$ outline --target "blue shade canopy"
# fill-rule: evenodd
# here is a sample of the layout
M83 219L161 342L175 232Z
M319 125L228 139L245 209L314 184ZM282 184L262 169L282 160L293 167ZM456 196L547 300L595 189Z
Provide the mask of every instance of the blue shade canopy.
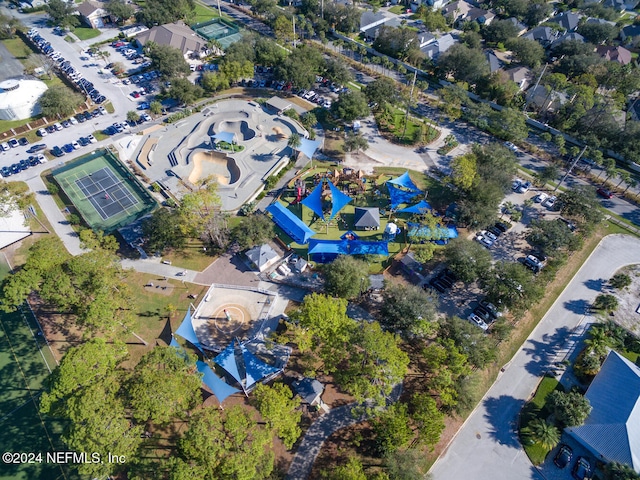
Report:
M331 191L332 199L332 209L330 219L334 218L337 213L352 200L349 196L340 191L332 182L328 182Z
M235 135L233 132L229 132L224 131L216 133L212 137L212 138L219 141L223 141L230 144L234 142Z
M183 321L175 333L191 343L199 349L201 349L201 345L193 328L191 317L191 310L189 306L187 313L184 318Z
M246 374L246 379L245 388L249 389L254 384L264 378L274 373L279 372L277 368L267 364L259 359L246 349L244 345L241 344L241 348Z
M201 361L197 361L196 365L199 372L203 374L203 381L216 397L221 404L228 396L230 396L241 391L229 385L217 376L207 364Z
M398 177L387 182L388 183L411 190L416 191L420 191L416 185L413 182L410 177L408 172L406 172L399 177Z
M308 253L315 262L322 263L327 263L333 261L340 255L381 255L388 256L388 242L384 241L340 240L318 240L312 239L309 243Z
M345 240L320 240L312 239L309 243L308 254L312 255L315 254L323 254L344 255L348 254L349 252L348 244L349 242Z
M312 140L304 138L300 138L300 145L297 150L302 153L307 157L311 159L315 153L315 152L321 143L319 140Z
M172 336L171 342L170 342L169 346L175 348L182 357L186 360L188 359L188 355L187 353L181 345L176 341L175 337Z
M349 242L350 252L351 255L380 255L387 256L389 255L388 246L388 242L384 241L367 241L358 240Z
M398 211L398 212L407 213L423 213L426 211L430 211L432 208L428 202L424 200L423 200L418 203L409 207L399 210Z
M322 200L323 184L321 181L307 197L300 202L324 220L324 214L322 206Z
M240 375L236 359L235 352L235 340L233 340L223 351L214 358L214 362L221 366L227 372L236 380L242 385L242 381L243 377Z
M404 190L394 185L388 185L391 203L391 208L397 208L399 205L408 203L416 196L423 192L417 191L410 191Z
M431 239L435 240L457 238L458 236L458 230L454 227L443 227L438 225L438 226L433 233L428 227L413 223L409 223L408 237L413 237L418 236L427 239Z
M279 202L276 202L266 208L267 212L271 213L274 222L298 244L306 244L311 236L315 235L315 232L311 229L283 205Z

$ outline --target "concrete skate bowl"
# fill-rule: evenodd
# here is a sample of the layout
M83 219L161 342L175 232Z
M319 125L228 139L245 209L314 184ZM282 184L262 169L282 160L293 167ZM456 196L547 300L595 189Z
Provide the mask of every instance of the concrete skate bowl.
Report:
M225 186L235 184L240 178L241 172L235 160L222 152L199 150L194 150L189 157L189 163L194 166L188 178L190 183L195 184L201 179L212 175L221 186Z
M230 132L235 134L238 142L251 140L257 135L254 129L250 128L248 122L243 120L238 121L222 121L218 123L215 127L216 133L223 132Z

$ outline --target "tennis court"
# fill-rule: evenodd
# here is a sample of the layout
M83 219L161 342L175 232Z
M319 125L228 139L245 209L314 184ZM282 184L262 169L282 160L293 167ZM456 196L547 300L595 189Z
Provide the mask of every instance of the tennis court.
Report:
M153 198L118 159L110 152L105 150L97 152L81 158L53 172L53 177L76 209L91 228L103 230L107 233L130 223L154 209L157 204Z
M193 25L192 29L207 40L216 39L224 49L242 37L239 27L222 19L217 18L209 21Z
M38 411L38 404L44 383L55 363L43 337L38 335L39 327L29 308L26 306L19 311L6 314L0 312L0 442L3 452L44 452L64 449L60 439L62 428L58 421L42 417ZM0 480L63 479L77 478L59 465L33 463L11 464L0 463ZM4 257L0 255L0 279L8 270Z

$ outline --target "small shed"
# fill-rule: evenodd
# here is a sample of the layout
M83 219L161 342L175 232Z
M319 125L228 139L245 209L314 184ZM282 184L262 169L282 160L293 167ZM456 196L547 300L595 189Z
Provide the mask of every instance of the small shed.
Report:
M259 246L254 247L246 252L246 255L253 265L259 272L263 272L276 263L281 259L280 255L268 244L264 244Z
M375 207L356 207L355 211L354 228L362 230L375 230L379 229L380 225L380 215L379 208Z
M291 264L294 270L299 273L303 273L308 267L308 262L304 259L300 257L299 257L294 260Z
M277 96L273 96L266 102L266 106L277 113L281 114L285 111L291 109L295 110L298 114L302 114L307 112L308 110L286 99Z
M317 380L306 377L301 380L293 382L292 385L297 395L299 395L303 401L311 406L319 405L323 404L321 397L325 387Z

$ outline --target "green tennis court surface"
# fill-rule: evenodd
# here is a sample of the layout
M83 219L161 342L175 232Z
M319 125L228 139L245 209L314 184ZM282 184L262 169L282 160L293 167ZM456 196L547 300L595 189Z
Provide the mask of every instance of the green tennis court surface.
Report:
M27 307L24 314L20 311L8 314L0 313L0 454L7 452L43 452L43 458L48 452L65 449L59 438L63 428L58 422L40 417L37 406L44 383L49 374L49 368L54 368L55 364L43 338L36 333L40 330ZM77 477L59 466L45 463L31 463L9 464L0 461L0 480L41 480L76 479ZM9 270L4 258L0 255L0 281L7 274Z
M154 199L119 160L109 150L99 150L66 165L54 171L53 176L73 205L91 228L102 230L108 233L132 222L148 213L156 207L156 203Z

